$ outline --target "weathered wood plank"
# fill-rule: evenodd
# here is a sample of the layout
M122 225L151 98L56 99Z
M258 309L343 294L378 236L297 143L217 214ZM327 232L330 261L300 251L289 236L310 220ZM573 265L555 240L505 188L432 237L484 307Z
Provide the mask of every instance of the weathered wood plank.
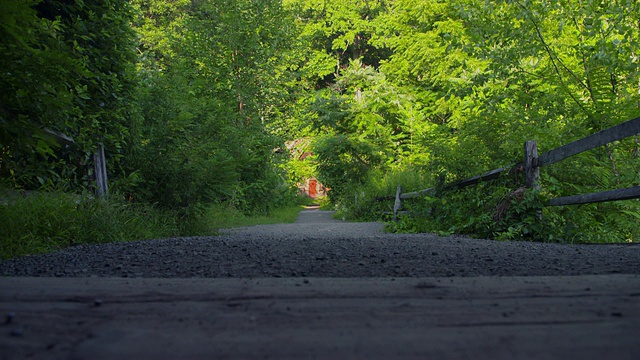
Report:
M68 145L75 144L75 141L69 136L61 132L56 131L46 128L43 130L50 135L52 135L59 144L64 145Z
M400 195L402 192L402 186L398 186L397 189L394 205L394 210L393 208L394 214L393 220L396 221L398 220L397 217L398 212L402 206L402 198L401 200Z
M94 164L94 170L96 185L96 195L101 198L108 196L108 186L107 179L106 162L104 150L104 145L99 145L98 149L93 156Z
M539 156L539 166L544 166L552 164L585 151L601 146L605 145L611 142L620 140L640 133L640 117L639 117L599 132L568 144L549 151Z
M0 308L16 313L11 323L3 324L0 345L3 359L174 359L178 358L313 359L460 359L471 358L504 360L519 359L636 359L639 347L637 335L640 331L640 310L637 299L640 276L616 275L547 277L348 278L169 279L109 278L0 278Z
M539 189L540 172L540 168L537 164L538 160L538 154L537 145L536 141L526 141L524 148L525 153L524 164L526 181L525 182L527 188L532 188Z
M419 190L419 191L401 194L400 193L400 198L402 199L406 199L420 197L428 195L433 195L435 192L435 188L429 188L427 189Z
M461 188L479 183L481 181L492 180L498 178L502 172L511 170L511 169L522 166L524 164L520 163L514 166L501 168L492 170L484 173L461 181L450 184L445 186L444 189L449 190L459 188ZM434 188L425 189L413 192L405 193L400 194L400 199L407 199L425 196L429 195L431 196L435 193L436 189Z
M495 169L473 177L448 185L444 188L448 189L452 189L461 188L479 183L481 181L491 180L499 178L500 174L506 171L508 171L513 167L502 167L504 168Z
M603 192L580 195L557 198L553 199L548 202L547 206L559 206L580 204L604 202L611 201L626 200L640 198L640 186L623 189L613 190Z

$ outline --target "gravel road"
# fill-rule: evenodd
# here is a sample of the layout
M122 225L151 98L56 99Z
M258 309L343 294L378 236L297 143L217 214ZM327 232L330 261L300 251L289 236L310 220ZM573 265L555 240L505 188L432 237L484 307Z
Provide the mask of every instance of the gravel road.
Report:
M502 242L457 236L441 237L430 234L389 234L382 231L383 225L379 223L348 223L332 219L330 211L306 210L301 213L295 224L268 225L226 230L220 236L182 238L77 246L53 253L5 260L0 263L0 276L84 277L212 278L297 277L341 277L346 278L403 277L535 276L630 274L640 274L640 245L570 245L521 242Z

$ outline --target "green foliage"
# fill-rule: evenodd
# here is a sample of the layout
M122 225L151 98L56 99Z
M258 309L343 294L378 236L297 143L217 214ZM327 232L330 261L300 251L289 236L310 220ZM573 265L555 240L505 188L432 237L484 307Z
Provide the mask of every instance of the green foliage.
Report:
M559 207L543 207L548 198L548 194L530 189L507 187L503 180L498 183L486 183L456 191L447 191L436 197L428 197L408 201L404 207L411 211L409 216L401 216L399 221L388 225L389 231L410 232L431 232L443 235L464 234L481 238L491 238L499 240L523 240L549 242L582 243L599 243L636 242L640 234L638 223L637 200L612 203Z
M143 204L132 204L112 199L107 201L94 199L88 195L76 196L60 192L27 194L3 190L0 194L0 217L4 220L0 224L0 260L14 257L58 250L66 247L87 244L155 239L177 236L208 236L217 234L219 229L255 225L293 222L303 207L291 203L273 210L268 214L248 216L231 206L221 204L191 209L190 213L177 216L174 212L165 211Z
M402 130L407 124L401 122L400 117L407 100L401 97L390 84L386 82L384 76L371 67L365 66L359 61L353 61L348 69L340 76L332 89L319 93L315 103L312 108L315 114L311 126L314 130L322 134L316 138L313 148L318 164L316 168L319 179L332 190L329 196L335 198L345 194L344 188L363 184L371 172L387 170L394 167L403 154L411 149Z
M138 1L133 4L139 12L135 22L141 37L141 54L139 73L141 84L139 98L143 119L136 125L130 148L130 161L127 167L129 181L123 182L122 188L136 199L157 204L165 209L181 209L188 212L191 207L213 203L227 202L244 212L266 213L291 201L292 193L280 166L287 160L272 150L282 146L282 141L266 131L266 123L279 99L277 92L273 91L284 78L272 75L282 46L281 36L286 36L281 9L277 1L177 2L171 3ZM170 38L161 35L170 32Z
M4 259L24 255L52 251L74 245L147 239L175 236L179 234L175 219L171 214L163 213L149 206L128 204L112 200L108 201L93 199L87 196L76 196L58 192L31 194L27 196L13 192L3 191L1 195L0 216L3 220L0 224L0 258Z
M331 84L343 69L346 69L352 60L361 60L365 65L377 67L382 60L389 56L389 51L382 47L373 46L370 42L375 35L374 20L389 8L388 3L380 0L368 1L344 1L330 0L319 2L311 0L285 0L284 5L293 15L294 23L300 30L290 59L301 79L308 86L321 88Z
M224 229L260 225L284 223L293 223L297 218L299 213L304 207L296 204L289 204L275 209L268 214L247 215L234 207L227 204L212 204L192 214L181 222L180 227L181 233L192 236L217 234L220 229Z
M403 192L408 192L422 190L428 180L424 175L414 168L403 168L385 172L379 171L371 172L364 183L351 185L345 190L343 195L336 200L339 218L343 218L347 220L368 221L388 220L392 219L394 200L398 184L402 184Z
M3 69L0 79L0 136L0 176L13 180L13 186L27 188L60 188L76 190L87 186L86 166L98 143L103 143L108 149L110 169L117 172L131 108L130 98L133 90L133 33L129 25L131 16L128 0L86 3L81 1L71 3L56 0L36 1L24 1L8 0L0 5L2 16L0 50L3 54L0 65ZM73 145L61 147L48 130L62 132L76 141Z
M171 234L208 233L211 228L206 208L230 206L244 214L270 215L295 202L295 191L289 183L283 165L289 158L273 150L283 147L283 141L268 129L289 96L283 84L290 79L280 64L289 39L286 17L279 1L143 1L71 2L63 0L22 1L7 0L0 5L0 48L2 52L0 82L0 174L10 188L21 188L81 192L91 184L91 156L99 143L105 144L112 201L84 210L101 215L83 222L88 231L103 231L106 241L123 238L116 231L128 231L132 238L145 236L120 224L120 214L135 213L127 224L136 222L136 209L159 214L174 223ZM59 206L62 214L50 233L33 235L43 247L48 236L53 239L49 247L71 246L77 230L67 231L65 227L82 217L72 203L61 201L44 204L44 214ZM60 144L50 130L68 135L74 141ZM132 204L126 205L112 203L122 197ZM79 235L77 241L85 242L88 236ZM51 198L64 198L58 193Z
M410 211L410 215L400 217L398 222L389 226L395 231L422 232L431 232L443 235L462 234L483 238L493 238L501 240L524 240L553 241L556 237L556 229L546 218L540 219L543 207L540 194L534 190L522 188L514 188L513 179L504 179L497 182L483 183L458 190L437 191L432 194L419 198L406 200L403 207Z
M389 172L410 167L419 173L428 174L421 189L440 182L452 182L521 160L523 141L535 139L543 152L638 116L639 32L637 25L640 7L637 2L624 1L608 4L574 1L506 1L488 2L480 0L432 1L398 0L368 19L374 32L367 39L368 46L391 51L374 70L356 62L336 70L326 88L316 91L318 100L309 107L316 116L305 120L317 133L318 175L331 185L334 200L346 217L376 218L371 212L359 209L378 209L372 202L355 200L374 198L377 189L369 185L371 180ZM640 212L637 201L601 205L539 209L543 199L639 185L639 162L637 138L611 144L544 169L541 194L518 193L512 185L486 184L411 204L416 220L406 219L398 227L408 231L456 232L503 239L528 239L546 241L610 242L637 239L636 215ZM331 14L327 13L323 22L307 16L304 29L330 29L312 32L315 37L331 40ZM494 220L494 212L499 203L507 210L503 217ZM377 161L356 161L364 155L374 155ZM477 204L469 217L466 203ZM328 58L336 58L327 50ZM541 212L543 221L536 220Z
M141 208L152 205L179 220L181 231L205 233L212 229L206 213L229 206L244 214L269 214L295 201L292 185L314 175L331 189L330 197L347 219L376 219L376 212L390 210L374 199L394 194L398 184L414 190L457 180L521 160L524 140L536 140L542 153L639 115L640 2L634 1L599 2L571 0L559 1L410 0L380 1L238 0L205 1L117 0L102 2L55 0L4 0L0 5L0 176L9 188L83 192L91 182L91 155L100 143L105 145L113 198L123 197ZM541 193L518 192L520 185L505 180L409 203L415 216L398 223L398 230L466 233L503 239L531 239L545 241L638 241L638 201L584 206L540 209L539 204L550 198L640 185L639 143L637 137L596 149L543 169ZM304 163L296 149L286 149L285 141L305 139ZM57 131L74 139L72 144L53 135Z
M294 184L303 183L305 180L315 176L316 172L317 172L316 167L317 161L315 156L311 155L300 161L299 157L293 156L287 163L282 166L287 175L288 181L289 183Z

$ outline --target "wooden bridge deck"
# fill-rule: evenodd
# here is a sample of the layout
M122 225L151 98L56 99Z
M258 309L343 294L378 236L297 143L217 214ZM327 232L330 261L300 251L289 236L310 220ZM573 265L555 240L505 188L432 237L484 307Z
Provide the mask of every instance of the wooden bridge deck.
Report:
M640 275L617 275L554 277L396 278L344 279L340 278L182 279L66 278L0 278L0 310L11 315L0 327L0 358L4 360L29 358L52 359L348 359L438 358L443 359L636 359L640 351Z

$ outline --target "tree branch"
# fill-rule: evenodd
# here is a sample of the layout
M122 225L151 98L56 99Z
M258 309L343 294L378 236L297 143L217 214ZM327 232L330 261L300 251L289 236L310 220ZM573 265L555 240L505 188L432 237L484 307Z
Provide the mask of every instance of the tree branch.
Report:
M538 24L529 9L519 2L515 2L526 11L545 50L549 56L553 66L560 79L560 80L563 85L567 90L567 92L574 102L589 116L591 115L579 100L574 96L568 87L563 79L562 74L559 68L557 62L575 79L577 83L588 91L589 89L575 73L568 68L554 53L550 46L546 42Z

